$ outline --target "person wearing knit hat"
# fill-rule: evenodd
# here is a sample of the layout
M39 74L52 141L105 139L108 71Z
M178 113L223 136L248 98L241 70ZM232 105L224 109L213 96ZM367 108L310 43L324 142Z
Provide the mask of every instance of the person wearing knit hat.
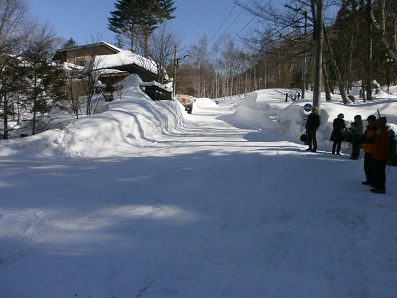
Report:
M379 117L376 121L375 141L374 145L374 149L372 155L372 170L373 180L372 182L373 188L370 190L375 193L386 194L386 168L387 162L389 158L390 140L390 135L386 126L387 121L386 117Z
M379 117L376 121L376 125L378 128L383 127L385 126L387 122L387 118L385 117Z

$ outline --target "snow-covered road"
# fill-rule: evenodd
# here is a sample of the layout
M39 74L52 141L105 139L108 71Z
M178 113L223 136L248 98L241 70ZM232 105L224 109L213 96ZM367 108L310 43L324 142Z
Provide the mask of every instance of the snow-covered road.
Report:
M306 297L395 297L397 273L397 203L392 194L397 192L395 167L389 170L388 194L378 197L361 184L362 165L343 156L334 156L325 152L314 154L302 150L304 146L275 133L258 130L234 121L230 106L196 109L179 128L141 146L126 154L125 146L109 158L21 158L22 154L1 158L0 186L1 190L0 221L0 298L51 297Z

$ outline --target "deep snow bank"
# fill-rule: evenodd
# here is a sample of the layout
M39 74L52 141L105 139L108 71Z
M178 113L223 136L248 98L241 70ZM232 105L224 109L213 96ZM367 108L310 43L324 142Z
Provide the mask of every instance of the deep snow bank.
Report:
M117 100L109 104L109 110L98 115L83 118L69 125L64 129L60 144L68 151L74 155L85 156L109 156L116 151L127 152L133 150L133 146L139 146L139 142L156 142L160 140L162 135L178 127L182 124L183 117L181 108L176 101L153 101L140 89L139 85L141 82L138 76L131 75L122 82L124 95L121 100Z
M194 103L194 107L195 109L206 108L210 108L217 107L217 105L212 99L206 98L197 98Z
M109 103L109 110L97 115L84 117L74 121L62 129L56 129L23 139L5 140L0 141L0 156L14 156L19 154L23 157L32 156L54 157L61 156L76 156L99 157L127 155L135 150L149 146L154 143L161 142L167 134L181 128L185 129L185 121L189 121L183 106L177 101L152 101L140 88L141 80L136 76L131 75L123 81L123 98ZM260 130L277 132L299 143L299 136L304 130L304 117L303 106L308 103L312 103L312 93L307 92L306 100L298 100L294 102L285 102L285 95L288 89L267 89L249 92L244 100L236 97L229 100L223 99L221 105L226 105L234 112L231 116L236 120ZM383 98L378 96L375 101L365 103L361 101L344 105L340 97L335 95L329 103L322 97L321 108L321 125L318 131L318 140L323 143L328 142L332 129L332 121L340 113L344 113L347 126L352 121L355 115L361 114L364 120L371 114L377 115L378 111L388 118L388 124L397 132L396 97ZM216 110L217 106L213 100L206 98L198 98L194 104L194 111L199 113L203 111Z
M109 110L100 114L83 117L73 121L63 129L50 130L40 134L17 140L5 140L1 145L0 156L7 156L19 152L24 155L43 156L55 156L60 153L69 156L101 157L134 151L134 146L144 146L143 143L160 141L163 135L181 126L183 122L183 107L176 101L153 101L138 87L142 82L138 76L131 75L122 82L124 96L120 99L109 103Z
M305 104L312 104L313 93L307 92L306 99L286 103L284 95L289 91L286 89L265 89L249 93L245 99L238 105L236 111L233 116L239 121L260 129L276 131L290 136L299 142L299 136L304 130L305 117L308 113L304 112L303 108ZM397 127L397 116L394 111L396 110L397 101L396 97L384 96L384 93L380 93L374 101L368 102L356 101L355 103L343 104L341 97L336 94L330 102L325 101L324 96L321 100L321 125L317 133L318 139L324 141L328 141L333 128L332 126L333 120L340 113L344 114L347 127L353 120L355 115L361 115L366 126L366 118L372 114L377 116L379 111L382 116L386 116L388 120L388 125L396 131Z
M277 126L277 120L279 112L291 103L285 103L284 97L285 91L283 90L269 89L267 90L262 90L251 92L247 96L238 106L234 116L239 121L257 128L269 130L274 130Z

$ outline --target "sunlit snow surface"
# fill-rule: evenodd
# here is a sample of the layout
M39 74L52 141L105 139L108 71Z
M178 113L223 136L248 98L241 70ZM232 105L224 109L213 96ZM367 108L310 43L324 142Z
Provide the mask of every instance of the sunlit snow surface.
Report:
M395 167L387 167L387 195L372 194L368 187L361 184L364 179L362 155L360 160L352 161L348 157L352 149L344 143L341 157L330 154L332 144L329 140L333 119L342 111L348 124L357 113L365 118L380 111L394 128L397 121L396 96L381 95L374 103L357 102L344 105L336 95L332 102L321 102L322 123L318 133L319 153L309 153L299 139L302 129L302 107L311 100L284 103L285 90L262 90L250 93L246 97L220 98L217 104L211 99L197 99L191 116L175 101L152 101L140 90L137 78L130 77L124 83L126 90L124 98L111 103L107 112L77 120L61 130L54 130L22 139L0 141L0 297L301 297L394 297L397 292L397 173Z

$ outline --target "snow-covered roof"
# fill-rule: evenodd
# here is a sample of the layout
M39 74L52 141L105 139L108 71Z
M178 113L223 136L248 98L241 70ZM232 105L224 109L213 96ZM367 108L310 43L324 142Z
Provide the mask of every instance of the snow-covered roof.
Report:
M120 52L123 50L113 45L106 42L104 42L102 41L101 43L110 48L116 50L114 51Z
M108 55L99 55L95 56L94 65L95 70L106 69L110 69L128 65L136 65L149 71L157 75L158 71L157 66L155 62L151 60L127 50L124 50L116 54Z
M76 50L83 48L98 47L96 46L102 45L111 49L115 51L115 52L119 52L123 51L119 48L113 45L103 41L100 42L92 44L78 46L67 48L57 50L57 52L63 52L67 51Z

